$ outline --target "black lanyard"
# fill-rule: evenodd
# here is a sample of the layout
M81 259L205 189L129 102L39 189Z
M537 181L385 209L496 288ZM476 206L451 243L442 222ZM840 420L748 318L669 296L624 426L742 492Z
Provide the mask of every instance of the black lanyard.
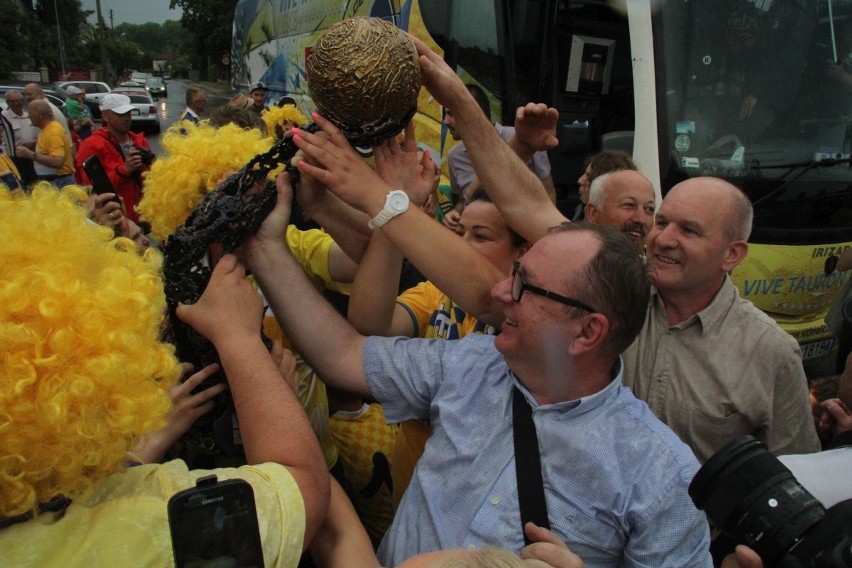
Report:
M532 522L541 527L549 529L549 524L541 470L541 461L537 436L530 406L519 389L514 386L513 391L513 430L515 462L522 535L526 545L532 544L523 530L524 525L528 522Z

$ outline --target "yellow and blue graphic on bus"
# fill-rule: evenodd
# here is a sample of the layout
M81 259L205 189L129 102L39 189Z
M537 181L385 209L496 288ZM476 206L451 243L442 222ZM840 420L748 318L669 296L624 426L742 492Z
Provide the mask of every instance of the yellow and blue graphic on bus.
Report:
M438 53L443 53L426 30L416 1L365 0L353 2L334 0L287 0L276 2L265 0L240 0L235 10L232 52L234 86L246 90L251 83L261 81L266 85L273 97L286 95L294 98L303 112L309 112L315 108L308 94L306 62L314 45L328 27L346 18L361 16L379 17L389 21L423 41ZM418 99L418 111L414 119L416 135L421 148L428 149L436 163L441 164L453 142L442 125L442 108L423 88Z
M852 271L840 272L835 270L837 260L844 250L852 246L852 241L830 245L778 245L750 244L747 259L732 272L732 279L742 296L773 317L782 327L802 344L805 358L810 358L827 353L831 345L830 333L824 322L825 315L833 299L852 275ZM812 349L823 353L808 353L808 346L819 344Z

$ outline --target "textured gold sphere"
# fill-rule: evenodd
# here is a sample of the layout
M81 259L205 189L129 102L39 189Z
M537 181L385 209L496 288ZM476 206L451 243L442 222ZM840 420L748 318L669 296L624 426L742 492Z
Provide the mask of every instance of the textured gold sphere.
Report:
M341 129L350 141L357 146L375 145L401 131L414 114L421 82L418 57L415 46L406 33L387 21L371 17L358 17L344 20L330 27L312 50L308 63L308 88L319 113Z

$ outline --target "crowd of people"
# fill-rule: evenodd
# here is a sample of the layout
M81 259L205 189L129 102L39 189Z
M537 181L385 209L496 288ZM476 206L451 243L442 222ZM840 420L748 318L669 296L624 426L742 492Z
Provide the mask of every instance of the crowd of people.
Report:
M449 154L449 180L417 142L413 125L373 150L375 167L364 161L335 126L314 112L318 133L301 128L309 121L288 98L269 105L263 82L208 114L205 92L187 88L185 112L163 139L164 154L154 159L144 137L130 131L130 100L112 93L100 100L103 126L97 129L75 104L63 124L37 87L27 85L29 125L21 119L24 94L7 91L20 187L0 188L0 237L4 242L0 335L5 345L0 386L0 556L9 566L87 565L171 565L174 561L166 503L207 475L248 481L254 492L265 566L368 567L380 566L759 567L763 562L747 547L727 548L689 496L689 484L704 463L729 442L751 434L787 464L816 496L829 483L833 498L852 498L848 433L852 430L852 356L827 400L812 402L797 342L738 293L728 274L747 256L753 211L746 194L722 179L699 177L675 185L658 204L653 186L626 154L606 151L589 158L579 182L581 206L569 219L557 207L546 151L556 146L557 110L533 102L519 109L513 127L492 124L487 102L429 48L416 40L424 86L446 111L445 122L459 143ZM235 254L211 255L209 283L197 303L176 307L176 316L214 344L220 362L198 369L177 360L169 338L159 247L222 180L284 135L297 145L298 185L286 171L274 177L277 205ZM112 188L95 192L84 162L96 155ZM215 446L200 447L185 437L198 424L206 424ZM826 456L828 483L811 457ZM227 383L207 380L223 370ZM323 230L301 226L307 218Z

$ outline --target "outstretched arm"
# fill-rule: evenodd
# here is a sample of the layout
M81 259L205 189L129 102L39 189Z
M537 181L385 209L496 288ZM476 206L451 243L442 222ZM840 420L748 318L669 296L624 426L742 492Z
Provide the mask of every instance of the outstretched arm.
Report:
M211 341L216 348L227 376L240 424L248 464L275 462L287 467L298 485L303 498L306 512L305 545L309 542L324 519L328 507L329 479L323 456L306 414L261 340L260 332L263 308L260 296L245 277L245 271L233 255L225 255L217 264L206 289L196 304L178 306L177 315Z
M276 207L267 217L258 232L246 241L241 250L242 257L259 283L282 329L295 348L328 384L337 388L366 396L370 393L363 370L362 350L366 338L356 332L316 290L288 249L284 235L289 221L291 189L289 174L280 174L276 180L278 195Z
M462 81L448 65L422 42L412 37L419 53L423 82L431 94L443 105L452 109L456 128L461 135L480 181L511 227L530 242L534 242L546 233L548 228L557 225L566 220L550 200L541 181L526 165L523 159L516 154L513 148L505 143L482 112ZM547 128L550 122L555 127L554 109L549 109L544 105L528 105L520 109L516 122L516 129L521 128L521 139L531 126ZM545 134L543 143L554 145L555 136Z
M399 280L404 257L381 231L375 231L367 250L360 264L351 290L348 317L350 321L361 333L388 336L414 336L415 328L407 311L396 302ZM404 150L394 138L374 148L377 172L389 186L406 190L414 206L422 204L435 188L435 167L428 152L424 154L422 165L418 156L413 123L407 125Z
M494 285L506 278L495 266L459 236L443 228L413 206L405 212L387 222L381 229L384 235L441 290L456 301L463 309L480 320L493 325L502 323L502 309L491 300L490 292ZM305 173L318 179L336 195L372 218L382 210L387 194L394 188L386 182L360 158L340 131L321 116L313 114L314 121L330 136L326 138L300 130L294 139L299 147L316 166L305 161L299 162L299 168ZM502 139L499 144L508 150Z
M331 496L327 518L310 545L311 555L318 568L377 568L381 567L374 553L371 542L355 510L340 485L332 477L331 482Z

